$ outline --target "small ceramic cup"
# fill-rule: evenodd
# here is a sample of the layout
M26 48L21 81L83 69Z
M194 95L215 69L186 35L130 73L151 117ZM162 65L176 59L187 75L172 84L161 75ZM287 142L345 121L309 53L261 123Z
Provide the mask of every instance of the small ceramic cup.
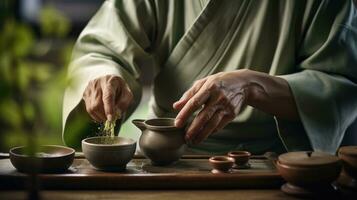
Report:
M227 156L214 156L210 158L209 157L209 162L213 168L212 172L215 173L228 173L232 167L234 163L234 159Z
M235 167L245 167L249 166L249 162L248 162L250 158L251 154L250 152L246 151L232 151L228 153L228 156L234 159L235 163Z

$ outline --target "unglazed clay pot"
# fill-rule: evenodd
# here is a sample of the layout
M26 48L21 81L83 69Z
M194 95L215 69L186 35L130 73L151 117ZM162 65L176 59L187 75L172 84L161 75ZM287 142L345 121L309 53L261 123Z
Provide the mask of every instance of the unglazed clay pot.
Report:
M92 137L82 140L82 150L86 159L93 165L96 169L106 171L124 171L128 162L133 158L136 148L136 142L132 139L120 137L105 137ZM108 145L108 138L110 139L110 143Z
M339 159L340 157L343 162L343 167L346 173L354 179L356 180L357 178L357 146L345 146L340 148L338 153Z
M153 165L168 165L175 162L179 160L185 150L184 129L175 127L173 118L158 118L146 120L138 119L132 121L138 128L142 130L142 134L139 140L139 144L141 151L144 155L146 157L151 160Z
M285 180L294 185L299 186L309 186L324 185L329 184L336 180L341 172L342 164L339 158L333 155L321 152L291 152L280 155L277 162L277 167L281 175Z
M321 152L313 152L309 151L307 152L291 152L280 155L277 162L277 168L282 177L288 182L281 187L281 190L286 194L299 197L318 198L325 196L334 198L339 193L332 184L338 177L342 168L342 163L338 157L336 156Z

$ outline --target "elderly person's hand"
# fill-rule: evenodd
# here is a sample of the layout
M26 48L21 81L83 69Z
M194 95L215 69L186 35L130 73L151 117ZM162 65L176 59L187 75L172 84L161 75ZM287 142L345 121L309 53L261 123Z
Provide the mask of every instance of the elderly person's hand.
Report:
M239 70L235 71L218 73L197 81L193 85L182 97L179 101L175 102L173 108L180 111L176 117L175 124L178 127L182 127L187 120L195 111L200 110L200 111L189 126L185 136L186 141L191 141L196 144L202 141L211 134L221 129L225 126L237 116L244 105L250 105L264 111L284 118L293 119L298 118L295 103L288 84L284 79L268 75L263 73L247 70Z
M83 98L85 102L86 109L88 113L94 121L99 122L103 122L107 120L112 121L120 117L121 114L127 110L133 99L133 95L127 85L121 77L114 75L107 75L90 81L86 88L84 93Z

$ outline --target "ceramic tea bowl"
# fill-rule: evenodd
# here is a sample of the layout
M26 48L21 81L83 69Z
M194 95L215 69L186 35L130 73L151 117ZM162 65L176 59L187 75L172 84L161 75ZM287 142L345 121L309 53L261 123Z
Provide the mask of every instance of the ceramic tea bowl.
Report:
M21 147L17 147L10 149L9 153L10 157L10 160L12 164L18 171L26 173L36 172L41 173L60 173L66 171L70 167L74 160L75 150L71 148L57 145L42 145L36 148L36 152L33 157L28 155L29 151L28 147L23 146Z
M213 168L212 173L225 173L229 172L233 165L235 161L233 158L226 156L214 156L210 158L209 157L209 162Z
M151 160L153 165L168 165L178 161L184 152L186 147L184 137L184 128L179 128L175 127L173 118L158 118L154 119L144 120L139 119L133 120L132 123L138 127L143 132L139 140L139 144L141 151L144 155L146 157Z
M235 160L235 165L238 166L247 166L248 164L249 159L251 155L251 153L247 151L232 151L227 154L227 155Z
M338 153L339 159L340 157L343 162L343 167L345 172L351 177L356 180L357 178L357 146L345 146L340 148Z
M99 170L108 171L124 171L128 162L133 158L136 148L136 142L132 139L120 137L107 137L101 136L99 137L93 137L82 140L82 150L86 159L88 160L93 167Z
M339 158L335 156L326 153L318 152L291 152L280 155L277 162L277 167L279 172L284 179L291 184L298 186L307 187L313 186L326 185L330 184L337 179L341 171L342 165Z

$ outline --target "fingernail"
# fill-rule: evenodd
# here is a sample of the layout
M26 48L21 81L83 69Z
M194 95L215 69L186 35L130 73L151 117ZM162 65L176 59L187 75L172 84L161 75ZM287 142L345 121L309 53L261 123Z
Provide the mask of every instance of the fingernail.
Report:
M113 115L109 114L107 116L107 120L109 121L113 121Z
M176 106L177 102L173 103L173 108L176 109Z

